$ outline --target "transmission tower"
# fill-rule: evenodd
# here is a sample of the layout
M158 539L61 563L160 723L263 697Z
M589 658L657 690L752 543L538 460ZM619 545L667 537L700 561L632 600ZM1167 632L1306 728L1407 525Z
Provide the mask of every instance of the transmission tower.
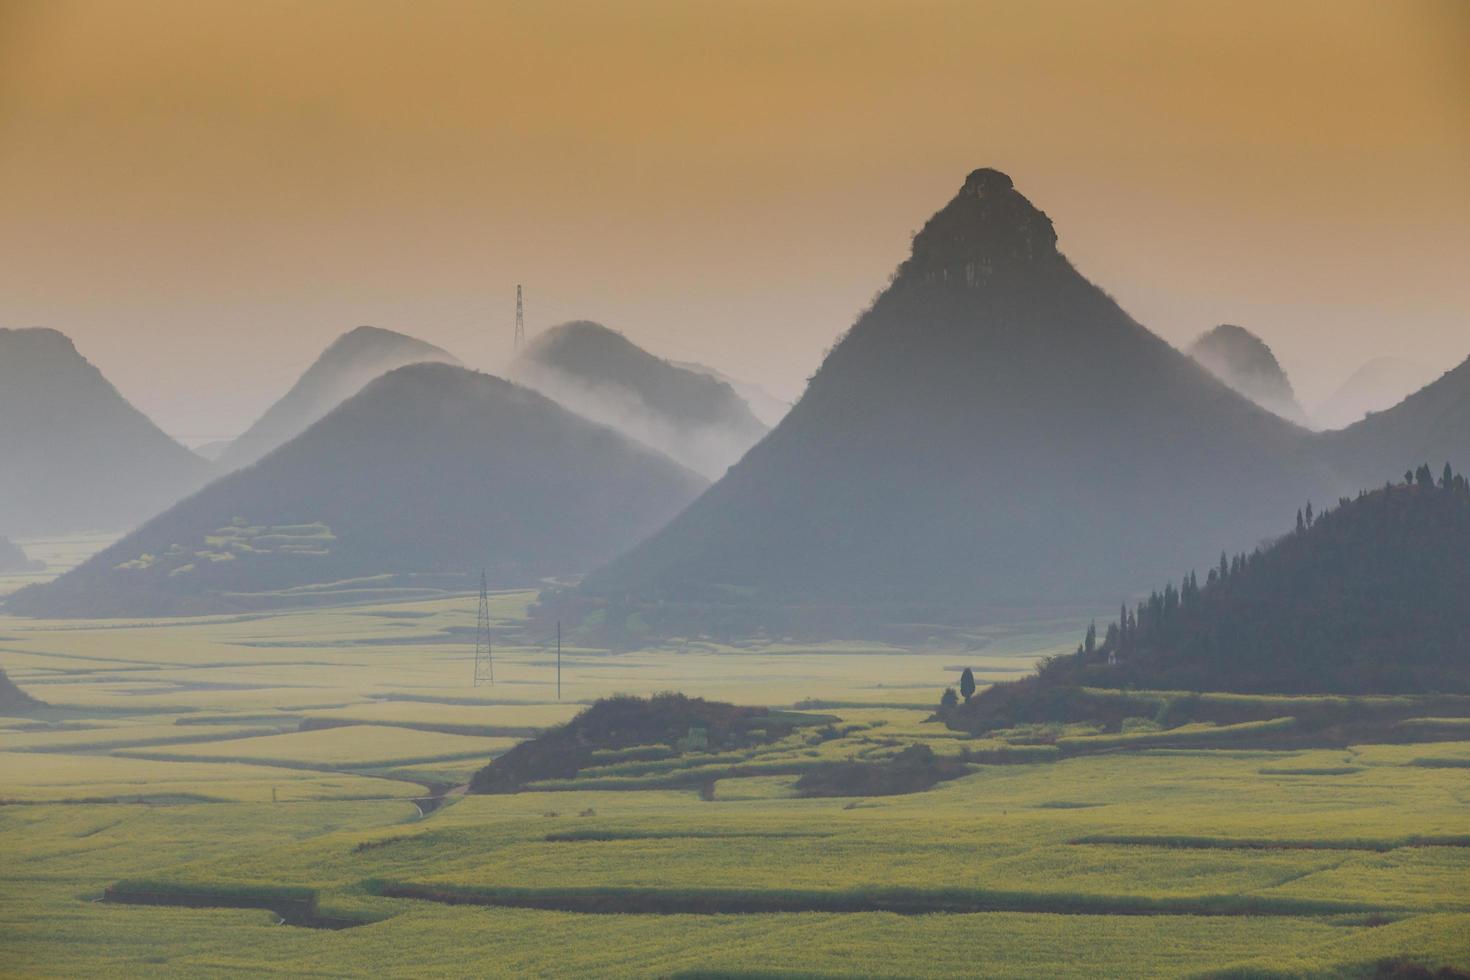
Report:
M493 659L490 631L490 621L486 575L482 572L476 640L474 671L474 686L479 686L483 683L494 684Z
M518 353L525 342L524 314L523 310L522 287L518 283L516 293L515 327L514 334L514 348Z

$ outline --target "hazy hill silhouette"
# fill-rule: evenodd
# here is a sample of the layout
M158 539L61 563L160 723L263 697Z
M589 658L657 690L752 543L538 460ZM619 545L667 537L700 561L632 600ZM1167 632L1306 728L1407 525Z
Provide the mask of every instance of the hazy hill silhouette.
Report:
M1045 662L1036 676L992 687L958 710L981 726L1024 720L1044 720L1050 708L1066 709L1068 689L1087 687L1301 694L1321 693L1366 694L1470 692L1470 562L1470 495L1463 478L1437 483L1431 470L1424 466L1413 483L1392 485L1345 501L1262 550L1222 561L1202 582L1197 574L1127 611L1128 625L1111 624L1098 644Z
M370 326L360 326L340 336L329 345L286 394L273 404L260 419L218 454L220 466L225 469L236 469L251 463L293 438L375 378L393 369L417 362L460 363L457 359L437 346L397 332Z
M674 366L702 374L729 385L740 398L745 401L752 414L766 427L773 427L790 409L791 403L778 398L760 385L732 377L710 366L695 362L671 361Z
M591 321L575 321L551 328L538 336L514 364L511 376L591 419L613 427L661 451L694 470L711 477L719 476L768 430L729 384L708 374L680 367L646 352L619 333Z
M577 596L548 596L559 607L607 604L610 623L626 608L674 629L723 621L744 630L762 624L763 611L743 616L730 609L783 608L773 625L799 618L827 629L873 615L986 618L986 605L1117 599L1119 590L1146 586L1227 542L1253 543L1273 529L1283 508L1316 492L1344 489L1310 452L1310 434L1250 402L1132 319L1058 253L1052 223L995 170L978 170L913 239L912 255L829 355L787 417L687 511L651 539L587 578Z
M1190 355L1228 385L1260 406L1288 420L1306 426L1307 418L1297 399L1287 376L1269 346L1249 330L1233 324L1220 324L1202 335L1187 349Z
M1342 428L1362 420L1369 413L1388 409L1434 380L1438 373L1425 365L1399 357L1379 357L1370 361L1357 370L1330 396L1312 410L1311 417L1315 427L1329 430Z
M42 567L42 563L31 561L20 546L16 544L6 537L0 535L0 572L9 572L33 570Z
M200 486L210 473L209 464L174 441L120 395L96 368L78 353L71 340L57 330L39 329L0 329L0 534L29 535L129 527Z
M699 493L706 481L653 451L510 382L450 365L416 363L378 378L295 439L250 467L227 475L52 583L21 590L9 599L9 609L23 614L88 616L193 613L320 600L311 594L259 595L314 584L371 576L449 573L455 587L470 588L485 567L494 586L525 585L547 575L579 572L610 557L660 526Z
M1392 407L1375 413L1344 429L1320 434L1319 438L1338 468L1357 477L1361 486L1384 473L1392 473L1403 459L1448 459L1457 466L1470 465L1470 358L1460 365Z

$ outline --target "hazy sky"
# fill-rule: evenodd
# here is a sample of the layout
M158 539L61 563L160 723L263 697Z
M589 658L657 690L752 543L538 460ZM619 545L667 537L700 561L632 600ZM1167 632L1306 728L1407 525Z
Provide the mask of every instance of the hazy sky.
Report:
M582 316L607 322L661 355L702 360L791 396L905 253L909 236L979 165L1000 167L1055 221L1066 254L1147 326L1179 345L1221 320L1245 324L1272 343L1309 405L1369 357L1390 352L1448 367L1470 354L1470 2L866 2L495 3L409 0L0 0L0 326L56 326L165 429L190 440L232 435L249 423L338 332L368 322L439 342L473 366L494 370L509 353L515 283L525 282L531 329Z

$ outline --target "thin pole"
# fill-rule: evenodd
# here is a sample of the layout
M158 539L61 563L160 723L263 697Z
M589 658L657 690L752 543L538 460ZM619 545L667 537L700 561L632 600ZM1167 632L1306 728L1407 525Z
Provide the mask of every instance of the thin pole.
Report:
M516 292L516 305L515 324L513 348L518 352L525 343L524 316L523 311L522 289L521 285L517 283Z
M558 619L556 631L556 643L557 653L556 670L557 700L561 700L561 624Z

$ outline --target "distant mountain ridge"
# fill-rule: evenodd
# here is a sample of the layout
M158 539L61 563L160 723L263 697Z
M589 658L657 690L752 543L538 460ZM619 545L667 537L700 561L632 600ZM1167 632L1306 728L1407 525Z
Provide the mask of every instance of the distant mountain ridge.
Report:
M339 336L280 399L275 402L250 428L218 453L219 466L227 471L249 465L302 432L373 379L396 368L421 361L459 365L457 358L438 347L399 332L363 325Z
M1235 390L1269 411L1300 425L1307 425L1307 416L1298 401L1288 378L1269 346L1256 335L1242 327L1230 324L1221 324L1204 333L1188 349L1190 356Z
M512 377L597 422L611 426L707 476L719 476L768 430L729 384L707 373L684 368L644 351L621 334L593 321L574 321L551 328L535 338L511 368Z
M209 477L211 465L173 440L124 398L78 350L68 337L52 328L0 329L0 534L29 535L126 528L196 489Z
M493 587L525 587L548 575L573 574L606 560L660 526L702 490L706 481L653 451L572 413L533 391L456 366L418 363L383 375L256 465L228 474L51 583L26 588L10 596L7 609L25 615L97 616L195 614L360 598L382 588L434 584L469 591L485 568Z
M1311 411L1313 425L1326 430L1340 429L1360 421L1370 413L1387 410L1432 382L1437 373L1425 365L1402 358L1388 356L1375 358L1362 366L1326 399Z
M777 397L759 385L732 377L710 366L695 362L670 361L677 367L709 376L730 386L747 405L758 420L768 428L778 423L790 409L791 403Z
M1117 588L1141 587L1226 541L1254 541L1269 533L1287 503L1350 487L1311 451L1310 434L1253 404L1133 320L1058 253L1053 225L997 170L978 170L913 239L912 253L870 308L836 345L788 416L700 499L655 537L588 577L576 594L554 597L568 608L606 606L606 622L633 611L682 630L710 620L776 629L802 615L829 627L859 615L984 617L989 604L1115 599Z

